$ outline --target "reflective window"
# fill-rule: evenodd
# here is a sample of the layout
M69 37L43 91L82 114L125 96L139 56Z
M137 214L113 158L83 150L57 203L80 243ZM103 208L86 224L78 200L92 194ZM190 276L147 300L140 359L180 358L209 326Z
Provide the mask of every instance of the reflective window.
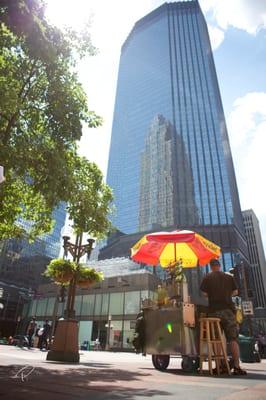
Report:
M141 293L141 301L142 301L149 298L149 294L150 295L148 290L142 290Z
M94 305L95 295L84 295L83 298L81 313L81 315L83 315L92 316L94 311Z
M82 301L82 297L84 296L78 295L80 296L76 296L75 299L75 303L74 307L76 314L76 315L80 315L81 313Z
M102 304L101 315L105 315L106 316L108 315L109 303L109 295L108 293L104 293L103 295L102 293Z
M109 310L109 314L114 315L119 315L123 314L124 302L124 293L122 292L120 293L110 293L110 301Z
M58 306L57 315L58 317L62 317L64 316L64 312L66 305L65 307L65 303L59 303Z
M125 314L137 314L140 310L140 292L138 291L131 291L133 292L129 292L125 293Z
M122 49L119 70L107 177L107 181L113 189L117 214L113 217L113 224L124 233L130 233L173 226L188 226L235 223L243 231L240 207L227 132L210 44L204 19L197 2L192 2L184 6L177 2L163 5L156 14L151 14L142 19L140 24L136 24L126 41Z
M122 329L123 323L122 321L114 321L112 320L111 326L112 324L112 329L110 329L110 347L115 348L120 348L122 347L123 333Z
M54 311L55 302L55 298L48 298L47 306L46 315L51 316L53 315Z
M37 301L38 300L34 300L31 302L31 306L29 312L29 316L34 316L36 315Z
M133 347L132 342L134 336L135 328L135 321L129 321L125 320L124 322L123 333L123 347L124 349Z
M102 298L102 294L96 294L95 297L95 306L94 315L99 316L97 315L101 315Z
M39 299L37 305L36 311L36 315L41 316L42 316L46 315L46 311L47 301L49 299L45 298L43 299Z

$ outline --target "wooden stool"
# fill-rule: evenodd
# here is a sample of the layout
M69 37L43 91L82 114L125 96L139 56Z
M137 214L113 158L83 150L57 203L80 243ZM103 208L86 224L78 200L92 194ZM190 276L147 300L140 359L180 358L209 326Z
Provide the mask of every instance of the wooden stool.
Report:
M229 364L227 359L227 355L225 347L223 340L221 328L220 323L220 318L205 318L200 318L200 373L204 372L203 371L203 363L206 358L208 358L209 371L211 375L213 375L212 360L215 360L217 374L220 375L221 369L221 361L226 367L229 376L230 374L230 369ZM204 347L206 348L207 345L207 355L204 351Z

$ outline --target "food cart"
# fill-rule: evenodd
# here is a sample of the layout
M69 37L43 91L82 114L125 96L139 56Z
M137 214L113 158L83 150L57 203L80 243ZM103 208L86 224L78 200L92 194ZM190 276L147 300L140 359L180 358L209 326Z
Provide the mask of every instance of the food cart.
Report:
M165 304L161 305L153 301L144 301L142 307L142 319L143 326L141 330L143 344L142 353L152 355L152 361L155 368L159 370L165 370L168 366L170 361L170 357L181 357L182 361L181 366L184 371L189 372L199 369L199 360L196 343L197 343L197 336L195 320L195 305L189 302L189 297L187 294L187 283L179 283L182 285L183 299L168 300Z
M195 232L186 230L177 230L170 232L155 232L144 235L131 249L131 257L134 261L155 266L159 265L169 271L170 279L165 286L166 295L164 301L158 297L157 301L144 301L142 305L142 312L137 318L135 339L133 343L137 351L146 354L151 354L154 367L160 370L164 370L169 366L170 357L182 357L182 369L190 372L199 368L199 359L196 345L197 341L196 316L197 310L188 293L188 286L184 271L193 268L199 271L199 267L203 267L213 258L219 258L221 253L220 248L212 242Z

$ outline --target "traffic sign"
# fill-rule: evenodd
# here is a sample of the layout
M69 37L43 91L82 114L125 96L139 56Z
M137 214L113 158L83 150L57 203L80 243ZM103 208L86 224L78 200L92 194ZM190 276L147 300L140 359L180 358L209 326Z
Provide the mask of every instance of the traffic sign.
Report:
M246 315L254 315L253 305L252 301L242 301L242 306L243 314Z

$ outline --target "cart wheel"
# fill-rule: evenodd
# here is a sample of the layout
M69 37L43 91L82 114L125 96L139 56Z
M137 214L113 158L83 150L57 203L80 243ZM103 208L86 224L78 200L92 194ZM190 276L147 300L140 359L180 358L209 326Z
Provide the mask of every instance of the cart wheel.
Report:
M198 370L199 366L199 357L191 357L185 356L187 357L183 357L181 365L183 371L186 372L194 372Z
M168 355L152 355L152 362L155 368L161 371L162 371L166 370L169 364L170 360L170 356Z

